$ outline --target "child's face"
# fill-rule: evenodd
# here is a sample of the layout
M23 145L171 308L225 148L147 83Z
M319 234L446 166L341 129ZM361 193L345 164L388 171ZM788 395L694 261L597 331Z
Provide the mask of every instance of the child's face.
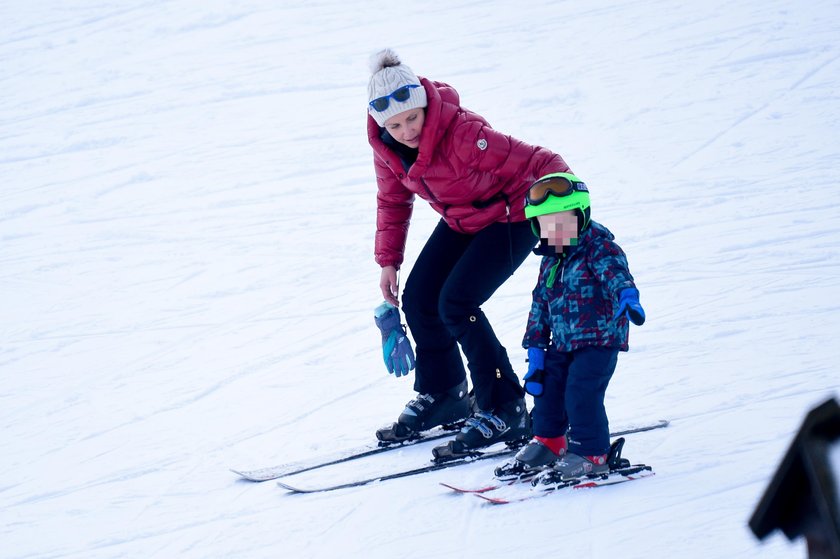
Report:
M537 216L540 227L540 234L541 238L545 239L548 245L554 248L558 254L563 253L563 247L575 246L579 235L578 228L578 221L576 213L572 210L568 211Z

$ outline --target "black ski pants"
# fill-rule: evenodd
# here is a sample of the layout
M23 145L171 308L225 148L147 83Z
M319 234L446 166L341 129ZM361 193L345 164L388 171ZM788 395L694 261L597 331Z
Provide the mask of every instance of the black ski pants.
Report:
M491 411L502 404L523 397L524 393L510 363L506 351L497 338L481 307L524 261L537 241L527 221L514 223L495 223L473 235L457 233L441 220L424 246L406 281L402 298L404 314L416 346L415 390L420 393L441 393L463 382L466 375L459 347L467 358L477 406L484 411Z

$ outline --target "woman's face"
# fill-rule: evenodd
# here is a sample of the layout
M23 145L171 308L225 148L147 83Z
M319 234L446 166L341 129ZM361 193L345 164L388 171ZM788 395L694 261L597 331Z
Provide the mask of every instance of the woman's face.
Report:
M400 143L412 148L417 148L420 142L420 138L425 118L425 112L423 108L416 108L396 114L385 121L385 128L394 139Z

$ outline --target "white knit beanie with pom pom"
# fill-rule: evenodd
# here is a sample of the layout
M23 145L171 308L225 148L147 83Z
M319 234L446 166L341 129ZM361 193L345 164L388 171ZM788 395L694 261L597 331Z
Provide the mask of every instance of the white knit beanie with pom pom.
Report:
M368 101L388 96L400 88L407 85L418 85L419 87L411 88L409 98L402 102L389 98L388 108L381 112L368 105L368 111L380 127L384 125L385 121L396 114L415 108L425 108L427 104L427 98L425 90L411 68L401 62L397 54L392 49L384 49L371 56L370 61L371 76L368 87Z

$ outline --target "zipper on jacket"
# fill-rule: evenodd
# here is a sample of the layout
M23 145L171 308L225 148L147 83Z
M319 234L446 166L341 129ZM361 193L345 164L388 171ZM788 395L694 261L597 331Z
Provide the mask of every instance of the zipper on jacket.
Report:
M419 180L426 192L429 197L433 202L438 204L442 206L446 209L448 206L441 203L433 193L426 183L425 179L421 177Z
M438 204L442 208L443 212L442 214L444 218L448 218L448 210L451 206L448 204L444 204L433 194L431 190L428 186L424 178L420 177L418 180L423 187L432 202ZM455 227L451 227L455 230L461 233L464 233L464 231L460 224L460 220L455 218Z
M559 256L557 262L550 268L548 276L546 282L546 286L550 289L554 287L556 280L558 269L560 270L560 278L561 284L563 283L565 268L563 260L563 256Z

